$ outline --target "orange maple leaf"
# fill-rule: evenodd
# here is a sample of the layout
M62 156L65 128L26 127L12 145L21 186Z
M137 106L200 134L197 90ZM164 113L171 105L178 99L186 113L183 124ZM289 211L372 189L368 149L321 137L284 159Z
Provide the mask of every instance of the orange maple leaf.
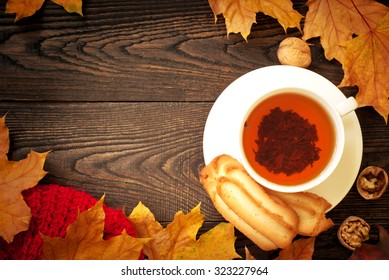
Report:
M378 23L386 14L389 10L389 8L382 4L371 0L353 0L349 1L337 0L309 0L307 3L309 9L306 15L303 32L303 39L307 40L314 37L320 37L320 41L325 51L325 57L329 60L336 59L343 64L345 53L345 48L341 45L345 42L351 40L354 34L359 35L367 32L371 29L374 29Z
M103 239L105 219L105 215L103 207L104 199L104 195L94 206L79 214L74 222L68 226L65 238L54 237L52 238L42 235L44 243L43 254L43 259L68 260L90 260L94 259L105 260L137 260L145 243L150 239L132 237L124 231L119 235L106 240Z
M15 21L15 22L23 18L31 16L37 12L42 6L45 0L8 0L6 6L6 8L5 13L16 14Z
M345 75L339 87L357 85L359 89L356 98L360 106L373 106L378 113L388 122L389 106L389 86L387 73L389 62L389 12L376 28L370 30L366 33L358 36L345 44L346 50L343 64L343 68Z
M8 129L5 124L5 116L0 119L0 236L8 243L12 242L15 235L20 232L28 229L31 217L31 213L30 209L23 199L21 192L34 186L44 177L46 173L43 168L46 157L48 153L39 153L32 151L28 154L27 158L16 162L12 161L8 161L7 155L9 148L9 140Z
M314 250L315 241L316 237L312 237L308 238L302 238L295 240L289 248L281 250L278 257L275 259L280 260L311 260Z
M208 0L215 17L215 22L217 21L217 17L220 13L224 15L227 31L227 35L231 33L240 33L246 41L251 31L251 27L253 23L256 23L256 13L261 12L278 20L278 21L285 30L296 27L300 30L300 21L303 16L293 9L293 3L288 0Z
M179 259L195 260L216 259L231 259L240 257L235 251L234 245L236 237L234 235L234 227L228 223L221 223L212 229L202 235L196 241L196 235L204 220L204 216L200 212L200 204L193 208L189 213L185 215L181 211L176 213L172 222L165 228L162 227L148 208L140 202L128 217L136 230L137 237L151 238L151 241L145 245L144 252L148 259L158 260Z
M34 15L36 11L40 10L45 0L8 0L6 6L5 13L16 14L15 22L23 18L28 17ZM53 0L51 1L63 7L67 12L72 13L74 12L80 14L82 17L82 0Z

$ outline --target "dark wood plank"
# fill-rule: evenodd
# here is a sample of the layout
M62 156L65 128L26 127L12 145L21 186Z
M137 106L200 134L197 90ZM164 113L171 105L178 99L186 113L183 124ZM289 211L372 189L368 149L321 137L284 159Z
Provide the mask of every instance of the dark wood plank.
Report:
M47 4L37 16L14 25L10 17L6 20L1 17L2 33L0 51L2 60L0 90L2 99L79 100L166 100L197 100L214 98L218 91L213 92L214 82L219 79L232 81L233 75L214 61L207 45L203 45L200 49L196 49L203 42L215 37L221 39L218 44L210 47L224 48L227 43L225 39L225 26L215 24L207 1L176 2L166 1L98 1L85 4L84 18L74 15L70 15L54 4ZM210 58L205 57L204 53L209 53Z
M7 119L12 144L10 158L17 160L25 157L31 149L41 152L50 150L45 167L49 173L43 181L73 186L86 190L97 198L106 192L106 201L113 207L125 207L131 210L140 200L154 210L157 218L162 221L169 221L178 210L188 211L200 202L204 211L211 220L219 216L213 208L198 179L198 172L203 167L202 136L205 121L211 104L203 103L68 103L47 104L9 103L0 105L0 113L8 112Z
M14 25L12 15L0 17L1 32L0 41L0 100L110 101L213 101L228 84L241 75L251 70L268 65L279 64L275 54L279 43L287 36L302 36L297 29L289 29L287 35L275 19L260 13L249 37L249 42L245 41L240 34L232 34L227 38L223 16L215 25L214 17L207 1L203 0L181 1L103 1L85 1L84 17L64 12L62 8L49 1L39 13ZM341 81L342 71L339 64L325 60L318 40L312 40L315 60L310 68L337 83ZM295 1L295 8L304 14L307 9L303 1Z

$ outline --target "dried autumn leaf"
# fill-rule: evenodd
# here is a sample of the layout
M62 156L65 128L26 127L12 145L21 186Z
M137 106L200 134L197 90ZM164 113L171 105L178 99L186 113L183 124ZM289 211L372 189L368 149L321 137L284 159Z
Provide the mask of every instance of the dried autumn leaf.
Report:
M152 238L150 242L144 246L144 253L149 259L156 260L181 259L231 259L240 257L235 251L234 245L235 239L233 226L226 223L222 223L202 235L196 241L196 235L204 220L204 216L200 212L200 204L195 207L186 215L181 211L176 213L172 222L165 228L162 227L148 208L140 202L133 210L129 217L130 220L136 230L137 236L145 238Z
M82 10L82 0L51 0L55 3L63 7L67 12L72 13L77 13L82 16L83 15Z
M103 207L104 195L94 206L79 214L74 222L68 226L65 238L54 237L52 238L42 235L44 243L43 254L43 259L66 260L90 260L94 259L105 260L135 260L139 258L142 248L150 239L130 237L123 229L122 235L115 236L107 240L103 239L105 219L105 215Z
M325 57L329 60L336 59L343 64L345 48L341 44L352 39L353 34L359 35L367 32L371 29L374 29L378 23L386 14L389 10L389 8L384 5L372 0L354 0L350 1L336 0L309 0L307 4L309 8L304 22L303 39L307 40L314 37L319 37L322 45L325 51Z
M5 13L12 14L16 14L15 22L23 18L28 17L34 15L36 11L40 10L45 0L8 0L6 6ZM82 0L53 0L51 1L63 7L67 12L72 13L74 12L80 14L82 17Z
M6 6L6 8L5 13L14 14L16 14L15 21L15 22L23 18L31 16L37 11L41 8L45 0L8 0Z
M296 27L300 30L300 21L303 16L293 9L293 3L288 0L208 0L210 6L214 14L216 23L218 14L223 14L225 21L227 30L227 34L234 33L240 33L246 41L251 31L251 27L253 23L256 23L256 13L261 12L278 20L278 21L285 30Z
M193 240L184 246L176 248L175 259L180 260L190 259L191 260L213 260L241 258L235 251L234 244L236 238L234 235L234 228L232 224L228 223L220 223L213 228L200 236L198 240Z
M9 149L9 141L8 130L5 124L5 117L0 118L0 236L8 243L12 242L15 235L20 232L28 229L31 217L31 213L30 209L25 202L21 193L22 191L33 187L44 177L46 173L43 168L46 157L48 153L39 153L31 151L26 158L17 162L13 161L8 161L6 154Z
M339 87L357 85L359 89L356 98L360 106L373 106L376 111L388 122L389 106L389 84L387 80L387 70L389 63L389 12L376 28L349 41L345 44L346 48L345 58L343 62L343 68L345 75Z
M315 241L315 237L312 237L308 238L302 238L295 240L292 244L288 249L284 249L280 251L279 256L275 259L280 260L311 260L314 250Z

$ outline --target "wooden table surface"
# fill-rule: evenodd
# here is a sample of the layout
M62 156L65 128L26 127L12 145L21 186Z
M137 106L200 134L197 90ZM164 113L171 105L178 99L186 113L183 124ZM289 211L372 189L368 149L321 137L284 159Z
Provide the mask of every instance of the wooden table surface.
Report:
M160 0L156 1L84 0L84 17L67 13L60 7L48 1L36 15L14 24L14 15L5 15L3 2L0 17L0 115L7 113L6 123L10 129L11 149L9 157L14 160L23 159L31 149L41 152L51 150L44 167L49 173L41 182L73 186L99 198L105 193L107 205L114 208L125 207L127 215L140 200L153 211L157 219L165 224L172 220L174 213L180 210L188 212L200 202L206 220L200 234L223 220L214 207L199 181L198 175L204 164L202 145L204 125L212 105L224 88L241 75L258 68L278 64L276 53L279 42L288 36L302 36L297 29L289 29L287 35L277 21L260 13L247 42L240 35L232 34L227 38L223 17L216 24L207 0ZM339 244L336 233L340 223L350 215L360 216L372 225L380 224L389 230L389 192L377 201L365 201L353 186L345 199L327 215L335 221L335 226L317 238L314 259L347 259L352 253ZM389 171L389 128L381 117L372 108L367 107L356 110L363 134L363 156L361 168L371 165L380 166ZM337 85L342 80L343 72L340 63L326 60L318 39L312 39L313 62L309 69L321 74ZM237 252L244 256L244 246L248 247L257 258L274 258L277 252L262 252L237 231ZM294 1L294 8L305 16L307 11L304 1ZM356 89L341 89L346 96L355 94ZM372 240L377 239L377 234L373 229Z

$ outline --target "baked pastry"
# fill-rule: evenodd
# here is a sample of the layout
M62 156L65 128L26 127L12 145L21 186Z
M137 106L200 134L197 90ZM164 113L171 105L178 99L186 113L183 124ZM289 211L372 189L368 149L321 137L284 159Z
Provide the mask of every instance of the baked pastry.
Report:
M332 220L325 217L325 213L331 206L325 199L314 194L305 192L295 193L280 193L266 189L250 177L240 162L228 155L220 155L213 159L200 173L200 180L211 199L215 207L221 215L262 249L266 251L289 247L293 240L298 234L310 236L315 236L333 225Z

